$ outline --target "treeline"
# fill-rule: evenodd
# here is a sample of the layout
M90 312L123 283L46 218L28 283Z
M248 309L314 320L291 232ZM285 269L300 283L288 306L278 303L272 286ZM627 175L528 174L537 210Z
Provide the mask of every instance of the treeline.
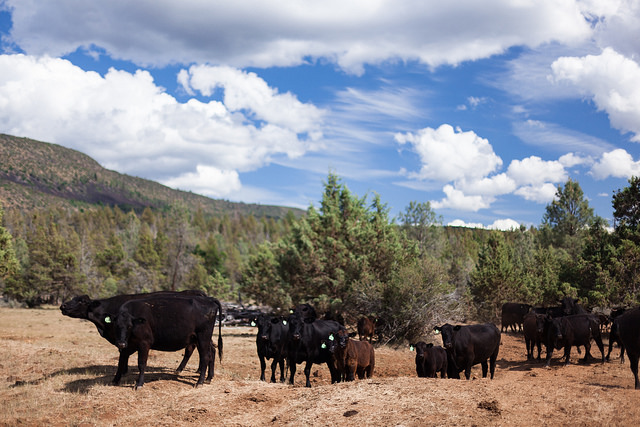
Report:
M52 209L26 212L6 208L0 232L0 282L4 296L29 304L54 303L83 292L96 297L161 290L201 289L221 299L255 302L283 311L300 302L311 302L320 312L344 316L348 322L365 313L383 318L387 340L420 337L428 326L448 320L480 319L497 321L502 302L516 301L537 305L554 305L562 296L578 297L583 305L606 307L638 304L640 293L640 179L635 177L613 195L614 227L594 214L577 182L571 180L558 187L555 200L542 213L540 226L503 232L442 226L442 221L427 203L412 203L394 219L377 194L370 198L353 195L337 176L329 174L319 206L311 206L302 218L291 214L279 220L242 215L215 217L177 206L161 211L123 212L117 208L103 207L82 211Z

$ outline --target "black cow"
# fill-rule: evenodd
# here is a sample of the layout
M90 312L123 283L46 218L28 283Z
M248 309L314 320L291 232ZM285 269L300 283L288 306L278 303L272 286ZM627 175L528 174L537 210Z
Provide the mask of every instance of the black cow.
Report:
M580 314L587 314L587 311L579 303L578 305L578 300L567 296L565 296L561 301L561 305L563 312L565 316Z
M604 348L601 337L598 318L590 314L578 314L556 318L547 317L545 320L545 330L546 362L545 366L549 366L554 349L560 349L564 348L565 364L566 366L569 362L571 346L585 346L585 355L582 361L586 361L593 357L590 355L590 342L593 337L601 352L603 364L605 359Z
M296 365L304 362L306 363L304 371L306 378L306 387L311 387L310 378L311 368L314 363L321 364L326 362L331 374L331 383L340 382L342 376L335 366L335 359L330 349L330 335L337 336L337 332L346 329L336 321L328 320L312 320L309 318L304 318L302 312L295 312L289 316L288 352L287 357L287 361L289 365L290 375L289 383L293 386L296 369Z
M368 339L371 344L372 340L375 331L375 318L369 317L364 317L364 316L358 319L357 326L357 331L359 340L362 341Z
M113 345L117 347L116 340L115 325L112 320L118 312L121 306L127 301L135 299L144 299L157 296L207 296L204 292L197 290L187 290L180 292L164 291L149 293L120 295L104 299L99 299L93 300L87 295L76 296L69 301L63 303L60 307L62 314L69 317L89 320L95 325L100 335ZM195 345L186 346L184 357L176 371L179 373L183 370L195 349Z
M221 334L222 312L218 301L213 298L198 296L181 297L156 296L145 299L136 299L128 301L122 305L114 319L116 330L116 341L120 351L118 369L113 380L114 385L119 384L128 362L128 357L137 351L139 374L135 389L143 386L148 354L150 349L162 351L176 351L193 344L197 347L200 358L199 368L200 376L195 386L204 384L207 367L209 371L206 381L209 383L214 374L214 356L211 350L211 341L217 313L219 316L219 326L218 349L220 360L222 360L222 338Z
M280 368L280 382L285 382L285 362L287 355L287 337L289 328L287 320L281 316L275 317L263 314L252 321L252 325L258 328L256 339L257 352L260 361L261 373L260 380L265 382L265 374L266 364L265 360L273 359L271 366L271 382L276 383L275 371L278 364Z
M617 343L620 350L620 359L622 364L624 361L624 354L625 350L624 345L620 337L619 332L619 327L618 320L616 317L611 324L609 335L608 352L606 356L606 360L608 361L610 360L610 356L612 349L614 343Z
M531 306L527 304L515 303L505 303L502 305L501 322L501 332L506 331L510 326L513 333L516 331L515 326L518 326L518 330L522 332L523 317L531 310Z
M410 344L410 348L416 351L415 363L416 365L416 372L419 377L436 378L439 371L441 378L445 378L445 374L448 369L448 363L447 352L442 346L434 346L432 342L428 344L422 341L414 344Z
M627 352L631 370L634 376L635 382L635 389L640 390L640 380L638 376L638 367L640 356L640 308L636 308L628 311L615 319L618 324L618 332L622 341L623 345Z
M481 364L483 378L487 377L487 371L490 364L490 369L491 379L493 379L495 370L496 361L500 346L500 335L501 333L495 325L491 323L473 325L463 326L446 324L442 326L437 326L433 329L437 333L441 333L443 344L448 354L448 376L451 378L459 378L459 373L464 369L466 379L470 380L471 367L479 363Z
M527 353L527 360L533 359L534 346L536 346L538 351L537 359L541 360L541 344L544 338L545 316L540 314L533 313L529 313L524 317L523 326L523 331Z
M531 308L531 312L537 314L548 315L553 318L556 318L564 316L564 309L560 306L556 306L558 307L533 307Z

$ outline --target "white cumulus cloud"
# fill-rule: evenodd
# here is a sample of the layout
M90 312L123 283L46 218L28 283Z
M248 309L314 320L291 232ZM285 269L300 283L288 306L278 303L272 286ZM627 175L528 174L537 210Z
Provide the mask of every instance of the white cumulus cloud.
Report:
M625 149L617 149L604 154L593 166L590 173L597 179L605 179L609 177L625 178L629 178L632 176L640 176L640 161L634 161L632 156Z

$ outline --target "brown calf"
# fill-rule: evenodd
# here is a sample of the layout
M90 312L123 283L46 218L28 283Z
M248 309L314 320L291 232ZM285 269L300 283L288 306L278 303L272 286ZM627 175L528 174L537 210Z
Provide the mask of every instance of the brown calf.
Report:
M346 330L340 330L334 338L333 343L332 350L336 359L337 368L345 381L353 381L356 373L359 379L371 378L375 365L375 355L373 346L369 343L365 341L358 341L350 339Z
M368 336L370 344L372 342L372 338L375 332L375 319L368 317L361 317L357 323L357 330L360 341L366 340Z

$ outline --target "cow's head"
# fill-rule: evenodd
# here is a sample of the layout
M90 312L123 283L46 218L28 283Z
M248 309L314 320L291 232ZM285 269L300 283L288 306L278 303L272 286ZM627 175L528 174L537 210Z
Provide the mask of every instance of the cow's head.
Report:
M433 327L436 334L441 334L443 345L447 350L453 349L455 338L456 333L460 330L461 326L459 325L454 326L447 323L441 326Z
M558 349L562 348L563 330L561 324L561 318L554 318L549 315L547 315L544 320L545 323L544 328L547 341L555 348Z
M564 315L570 315L575 313L576 309L577 299L572 298L567 296L565 296L561 301L561 305Z
M128 312L122 311L112 320L115 324L116 344L119 349L123 349L127 347L133 330L136 327L145 323L147 319L135 317Z
M69 301L63 303L60 307L60 309L63 315L74 318L81 318L86 319L87 317L90 305L92 301L87 294L75 297Z
M432 345L434 344L430 343L428 344L422 341L419 342L414 344L409 345L411 349L416 352L416 358L420 360L420 359L424 359L426 355L426 349L434 346Z
M265 314L261 314L251 319L251 326L258 327L257 336L258 338L264 341L268 340L270 328L271 328L271 318Z
M300 314L294 311L288 318L289 326L289 335L293 341L299 341L302 335L302 331L304 324L304 320Z

